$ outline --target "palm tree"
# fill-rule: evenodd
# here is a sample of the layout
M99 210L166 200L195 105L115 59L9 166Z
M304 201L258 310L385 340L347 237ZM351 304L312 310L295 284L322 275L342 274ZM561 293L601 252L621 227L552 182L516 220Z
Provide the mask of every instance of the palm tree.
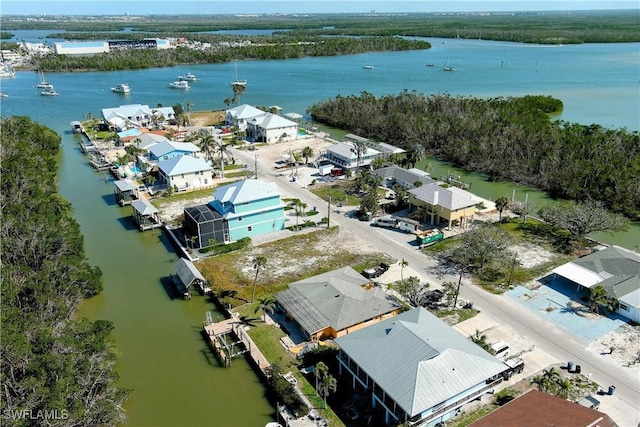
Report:
M319 384L318 385L318 380L323 378L327 375L328 371L328 366L323 362L321 361L315 364L314 374L316 382L316 390L318 390Z
M599 285L591 288L589 297L590 305L591 310L595 313L599 313L600 311L599 307L602 305L607 306L608 304L607 292L602 285Z
M401 281L404 281L403 274L403 269L409 265L408 261L407 261L403 258L399 264L401 268Z
M258 300L258 305L255 310L254 313L261 311L263 312L263 322L267 323L266 322L266 313L268 312L272 314L274 311L276 302L274 298L270 296L268 296Z
M471 341L473 342L491 354L495 354L491 346L487 341L487 337L486 335L481 333L477 328L476 331L474 335L470 336Z
M563 379L560 373L553 367L547 370L544 370L542 375L538 375L530 380L531 384L536 384L541 392L552 394L556 387Z
M499 213L499 221L501 221L503 211L507 209L509 202L507 198L505 197L500 197L495 200L495 206Z
M337 380L330 374L326 374L322 379L319 385L319 389L318 390L319 394L323 397L324 401L324 408L328 407L327 406L326 401L327 396L332 392L335 392L337 389Z
M251 298L250 303L254 303L253 302L255 295L256 284L257 280L261 267L263 267L266 265L267 261L266 257L262 256L258 256L253 259L254 268L256 271L253 283L252 295Z
M309 156L310 157L314 155L314 151L313 150L310 146L307 146L303 148L301 152L302 155L305 159L305 165L308 165Z
M362 155L366 153L367 149L367 147L364 141L354 141L354 146L351 150L357 157L356 174L360 173L359 172L360 164Z

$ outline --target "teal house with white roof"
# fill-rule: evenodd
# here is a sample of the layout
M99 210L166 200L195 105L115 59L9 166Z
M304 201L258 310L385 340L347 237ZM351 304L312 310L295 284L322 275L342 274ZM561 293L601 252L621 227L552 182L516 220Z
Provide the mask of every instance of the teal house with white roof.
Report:
M224 221L228 232L228 240L235 241L245 237L252 237L271 232L283 230L285 226L284 204L281 202L280 193L275 183L269 183L255 179L247 179L217 188L213 194L214 198L208 205L220 215Z
M246 179L217 188L213 194L214 198L210 203L184 208L184 233L188 240L191 248L204 248L215 244L232 242L247 237L252 237L284 229L285 225L284 205L281 201L279 191L275 183L268 183L255 179Z

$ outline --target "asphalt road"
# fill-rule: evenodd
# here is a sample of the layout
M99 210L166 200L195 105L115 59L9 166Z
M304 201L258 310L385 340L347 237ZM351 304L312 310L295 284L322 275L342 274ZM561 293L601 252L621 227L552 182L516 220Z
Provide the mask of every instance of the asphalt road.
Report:
M609 362L585 349L585 345L570 334L530 312L505 296L491 294L463 280L460 295L460 299L473 301L474 307L504 324L508 325L519 335L561 361L572 361L581 367L583 373L592 373L591 379L606 388L610 385L616 386L615 395L640 412L640 378L634 378L621 367ZM434 284L441 284L446 281L457 281L457 275L434 275L433 268L437 265L434 260L404 241L388 238L387 231L372 227L369 222L362 222L350 216L348 212L340 211L332 205L330 217L331 224L343 227L379 250L398 260L403 259L407 261L413 270L419 271L428 282ZM287 176L280 176L273 170L273 164L263 164L258 159L258 176L267 181L277 182L284 196L298 198L310 206L316 206L319 212L327 212L327 202L316 196L295 182L291 182ZM254 153L232 149L233 155L247 165L254 165Z

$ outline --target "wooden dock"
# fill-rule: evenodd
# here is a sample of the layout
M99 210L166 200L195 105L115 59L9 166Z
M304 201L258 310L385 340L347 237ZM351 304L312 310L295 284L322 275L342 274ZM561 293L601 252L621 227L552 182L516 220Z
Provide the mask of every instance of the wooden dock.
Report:
M269 374L271 365L270 364L253 341L245 331L243 322L235 316L217 323L209 322L210 318L210 314L208 314L204 327L204 331L212 344L222 364L226 367L231 366L231 359L242 354L248 354L253 363L262 373L266 378ZM234 346L242 344L242 350L235 351ZM227 343L227 336L233 337L231 343Z

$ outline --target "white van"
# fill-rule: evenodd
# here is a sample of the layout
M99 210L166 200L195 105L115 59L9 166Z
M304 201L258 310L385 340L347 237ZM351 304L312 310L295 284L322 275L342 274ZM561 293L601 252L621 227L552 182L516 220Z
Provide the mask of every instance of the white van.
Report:
M506 342L502 341L499 341L491 345L494 352L495 357L502 359L503 358L507 357L509 353L509 346Z
M375 226L379 227L392 228L396 227L397 222L396 218L395 218L391 216L385 216L383 217L377 218L374 223Z

